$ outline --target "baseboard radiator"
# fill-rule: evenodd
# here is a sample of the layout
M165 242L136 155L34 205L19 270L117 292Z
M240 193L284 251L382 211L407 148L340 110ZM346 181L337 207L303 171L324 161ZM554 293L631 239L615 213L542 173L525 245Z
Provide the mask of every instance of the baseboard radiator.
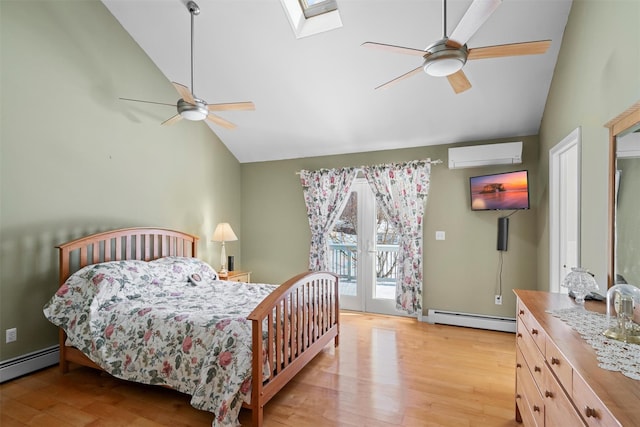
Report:
M477 314L455 312L430 309L426 318L426 322L433 324L439 324L459 326L516 333L516 322L515 318L509 318Z
M11 359L0 363L0 383L13 379L56 364L59 362L59 346L57 345L48 348Z

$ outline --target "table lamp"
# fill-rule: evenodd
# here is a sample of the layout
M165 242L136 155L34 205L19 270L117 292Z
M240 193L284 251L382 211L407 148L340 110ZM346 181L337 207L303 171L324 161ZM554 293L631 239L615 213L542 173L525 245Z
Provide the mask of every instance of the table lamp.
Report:
M571 272L566 276L561 286L567 288L575 296L575 301L579 308L584 308L585 296L592 292L595 292L599 290L598 286L594 278L586 269L578 267L573 267Z
M227 256L226 258L225 243L227 241L234 241L238 240L229 223L219 223L216 228L214 232L212 240L216 242L221 242L222 246L221 251L221 268L219 273L224 275L227 274L226 264Z

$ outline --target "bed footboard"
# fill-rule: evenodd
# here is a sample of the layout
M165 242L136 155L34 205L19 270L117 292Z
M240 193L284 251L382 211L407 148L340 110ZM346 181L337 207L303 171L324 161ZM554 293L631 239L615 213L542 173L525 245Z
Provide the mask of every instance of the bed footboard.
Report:
M336 347L339 343L339 299L338 278L335 274L327 272L307 272L294 277L280 286L262 302L248 317L252 324L252 343L253 355L251 405L253 427L262 426L264 405L333 339ZM270 364L269 378L263 379L263 363L266 358Z

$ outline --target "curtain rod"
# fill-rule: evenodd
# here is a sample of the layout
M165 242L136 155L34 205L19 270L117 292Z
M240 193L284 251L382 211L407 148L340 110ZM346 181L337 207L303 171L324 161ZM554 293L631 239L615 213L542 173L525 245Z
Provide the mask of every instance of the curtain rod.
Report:
M435 159L437 160L430 160L429 163L433 165L443 164L442 163L444 162L440 159ZM364 167L365 166L361 166L359 167L355 167L355 169L360 169ZM300 171L298 171L294 173L297 175L300 175Z

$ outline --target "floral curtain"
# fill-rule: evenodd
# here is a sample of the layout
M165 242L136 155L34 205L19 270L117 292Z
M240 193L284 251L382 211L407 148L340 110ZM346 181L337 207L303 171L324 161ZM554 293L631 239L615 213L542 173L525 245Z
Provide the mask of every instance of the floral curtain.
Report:
M309 257L309 270L314 271L329 270L327 239L330 231L338 217L342 207L350 193L351 187L357 172L356 168L344 168L342 169L324 169L313 171L300 170L300 177L312 236Z
M401 164L392 164L364 167L363 172L374 192L381 208L400 235L397 263L396 308L409 314L422 313L422 226L430 182L431 160L422 161L414 161Z

